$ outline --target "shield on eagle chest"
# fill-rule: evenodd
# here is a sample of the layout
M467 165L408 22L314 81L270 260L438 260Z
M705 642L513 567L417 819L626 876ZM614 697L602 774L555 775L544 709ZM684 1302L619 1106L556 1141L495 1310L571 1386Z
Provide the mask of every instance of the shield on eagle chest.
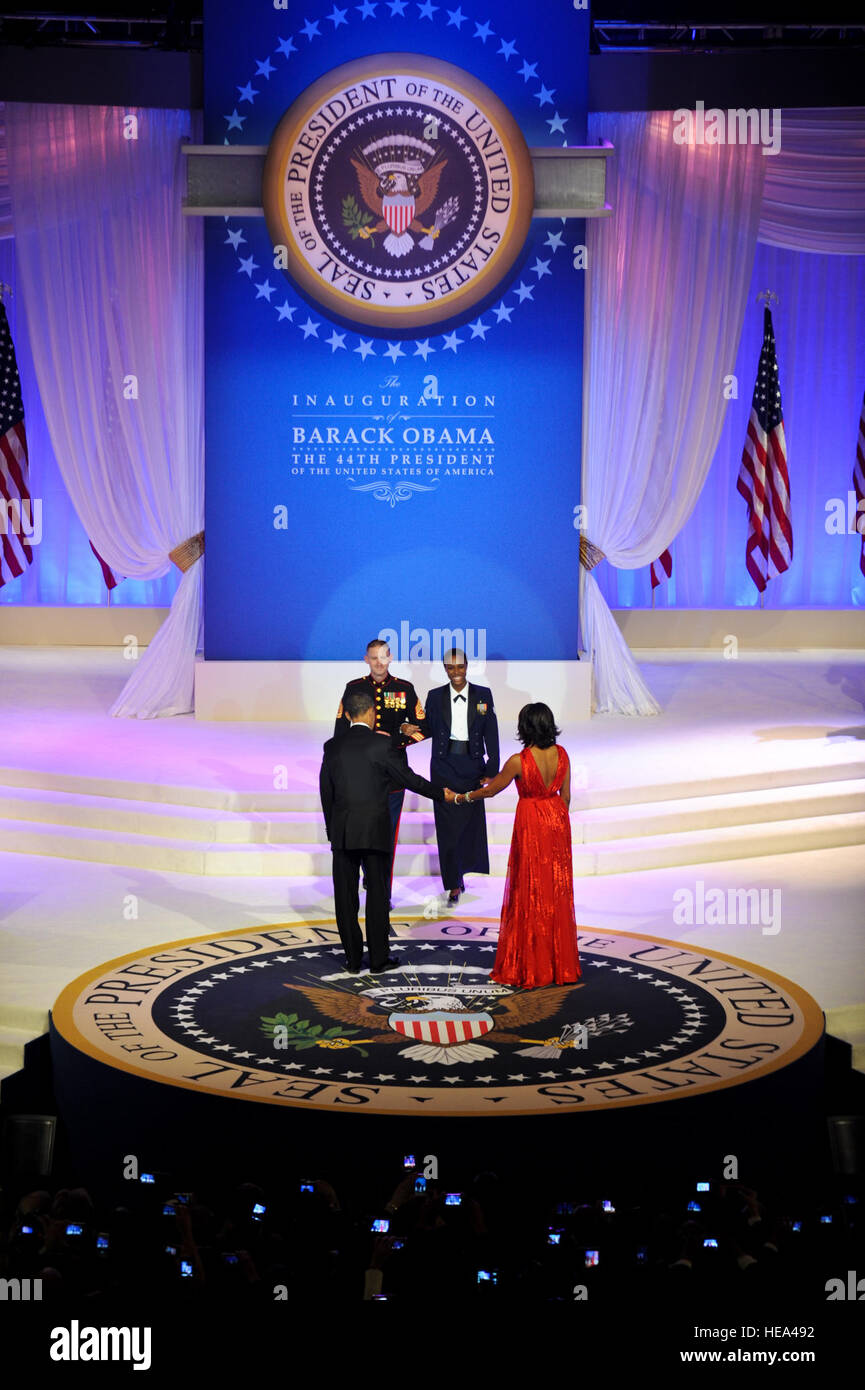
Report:
M414 217L415 209L415 200L413 196L394 195L382 197L382 213L388 226L396 236L401 236L410 225Z
M493 1019L489 1013L455 1014L443 1010L420 1014L406 1013L394 1013L389 1016L388 1022L395 1030L410 1039L444 1046L472 1041L489 1032L493 1027Z

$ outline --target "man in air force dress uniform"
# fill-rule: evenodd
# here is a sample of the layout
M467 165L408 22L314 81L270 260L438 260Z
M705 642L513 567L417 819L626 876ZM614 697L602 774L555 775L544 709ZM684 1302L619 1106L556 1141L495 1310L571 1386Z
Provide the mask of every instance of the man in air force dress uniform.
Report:
M493 778L499 772L499 746L497 721L491 692L488 688L467 682L467 656L458 649L444 655L444 667L449 679L449 684L430 691L426 704L426 722L432 742L430 780L433 785L463 792L479 788L482 778ZM469 872L490 873L483 799L460 806L436 802L434 810L441 876L450 904L455 904L465 889L464 875Z

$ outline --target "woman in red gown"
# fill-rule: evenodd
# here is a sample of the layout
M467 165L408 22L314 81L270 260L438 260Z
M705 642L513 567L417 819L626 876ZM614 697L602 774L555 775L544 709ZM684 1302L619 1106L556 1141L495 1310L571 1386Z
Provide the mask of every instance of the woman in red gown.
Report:
M541 702L524 706L518 718L518 736L524 750L508 759L499 775L479 788L456 796L456 802L494 796L517 778L518 796L501 917L497 955L490 979L496 982L526 988L576 982L581 979L574 908L570 818L570 770L567 752L555 742L558 731L551 709Z

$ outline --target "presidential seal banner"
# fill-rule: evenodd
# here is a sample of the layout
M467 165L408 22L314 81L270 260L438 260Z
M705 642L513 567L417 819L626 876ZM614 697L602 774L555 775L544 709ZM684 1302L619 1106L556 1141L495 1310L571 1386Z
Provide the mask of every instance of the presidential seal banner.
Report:
M288 272L322 307L355 323L392 329L417 328L448 320L493 294L521 250L532 218L533 177L530 157L519 126L501 102L469 74L448 64L406 53L352 62L326 75L303 93L284 116L272 139L264 176L264 204L271 238L276 246L286 245Z
M300 20L271 5L240 11L227 0L206 0L205 139L210 150L233 145L264 157L259 210L253 206L208 219L206 230L206 495L205 656L210 660L340 660L385 627L481 633L489 659L576 660L578 652L579 501L585 236L582 220L535 216L535 155L585 143L589 14L568 0L550 0L539 28L536 7L511 0L494 13L397 0L341 8L312 0Z

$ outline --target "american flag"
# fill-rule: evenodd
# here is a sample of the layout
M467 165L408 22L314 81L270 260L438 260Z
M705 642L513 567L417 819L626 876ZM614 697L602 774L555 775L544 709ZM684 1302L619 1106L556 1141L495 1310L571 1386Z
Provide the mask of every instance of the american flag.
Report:
M865 575L865 397L863 397L862 410L860 416L853 479L857 502L857 514L856 526L862 537L859 564L861 572Z
M764 311L764 335L737 489L748 504L749 533L746 545L746 566L758 590L763 593L769 580L789 568L793 554L793 534L783 415L771 311L767 306Z
M18 369L5 308L0 300L0 586L21 575L33 558L32 547L27 543L26 535L33 532L33 514L29 486L29 470L23 406Z
M657 560L652 562L650 569L651 579L651 586L653 590L663 582L664 577L670 579L672 572L672 557L669 549L665 549Z

